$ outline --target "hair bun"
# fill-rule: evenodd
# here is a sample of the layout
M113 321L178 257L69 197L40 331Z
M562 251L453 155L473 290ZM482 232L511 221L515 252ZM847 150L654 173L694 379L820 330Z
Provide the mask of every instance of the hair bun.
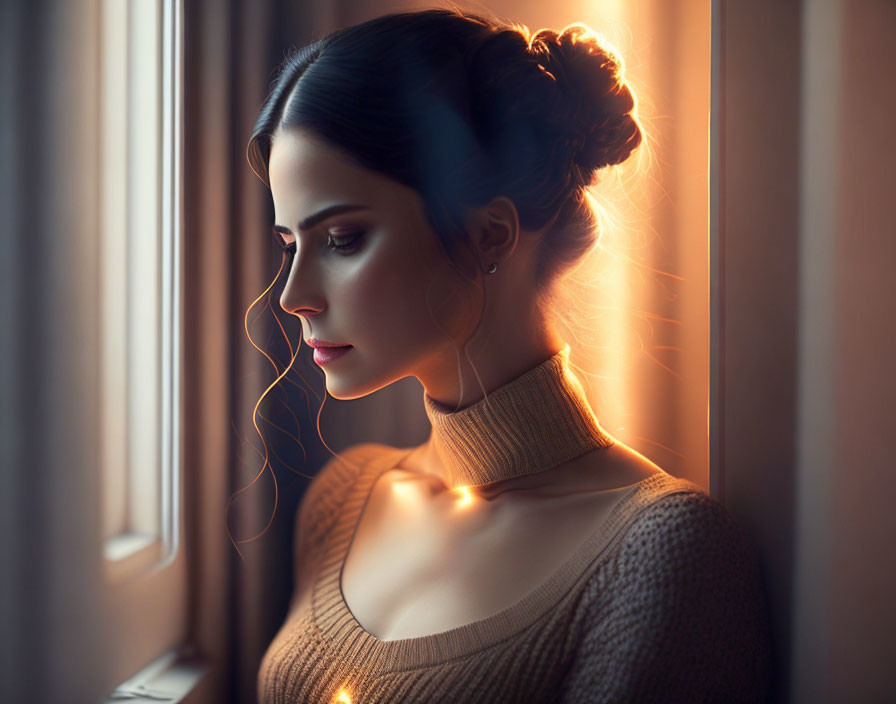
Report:
M634 114L635 102L633 94L623 79L623 61L612 49L602 43L597 35L584 24L569 25L560 35L552 29L541 29L532 35L529 45L529 50L545 73L557 82L565 110L555 115L568 135L573 152L573 162L584 170L591 171L623 162L642 141L641 129Z

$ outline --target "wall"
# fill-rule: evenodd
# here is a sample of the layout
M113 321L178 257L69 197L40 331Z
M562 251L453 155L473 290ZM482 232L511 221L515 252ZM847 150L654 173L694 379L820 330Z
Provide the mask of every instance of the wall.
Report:
M893 211L895 140L891 119L896 109L896 89L891 74L896 58L892 38L896 23L896 4L879 0L852 2L827 0L806 5L804 26L803 195L801 238L801 354L795 609L794 690L797 701L892 701L896 695L892 665L896 647L896 612L891 599L896 590L896 562L893 558L892 536L896 535L894 465L888 439L896 425L896 377L891 360L896 334L893 314L896 290L892 267L896 259L896 216Z
M761 548L775 618L779 700L798 702L890 701L896 692L891 670L896 614L888 595L896 593L896 565L891 557L895 492L886 437L895 426L894 377L888 354L896 335L891 309L896 293L890 265L896 258L896 222L892 211L894 139L889 123L896 104L896 91L888 72L896 57L888 39L896 26L896 6L880 1L716 2L713 7L718 50L714 80L714 211L717 217L715 289L718 360L719 431L712 462L723 500L750 527Z

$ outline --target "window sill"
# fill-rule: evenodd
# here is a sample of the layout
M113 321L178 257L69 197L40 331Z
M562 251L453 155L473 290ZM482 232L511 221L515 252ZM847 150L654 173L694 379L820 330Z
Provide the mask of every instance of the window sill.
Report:
M104 704L113 704L123 701L128 701L136 704L165 702L171 704L182 702L197 686L208 670L208 665L201 659L192 654L191 648L180 651L169 651L123 683L107 696Z

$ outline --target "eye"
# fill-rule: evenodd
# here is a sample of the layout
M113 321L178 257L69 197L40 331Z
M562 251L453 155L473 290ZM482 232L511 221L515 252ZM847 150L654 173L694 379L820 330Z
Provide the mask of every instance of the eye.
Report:
M345 256L354 252L359 248L361 239L364 233L357 230L348 230L344 228L333 228L339 232L346 234L342 237L334 238L331 234L328 238L327 245L342 255Z
M360 247L360 241L364 233L362 230L353 230L345 228L332 228L330 232L346 233L341 237L334 237L332 233L328 237L326 246L344 256L354 253ZM275 240L280 247L292 257L296 251L295 235L281 230L273 229L272 234Z

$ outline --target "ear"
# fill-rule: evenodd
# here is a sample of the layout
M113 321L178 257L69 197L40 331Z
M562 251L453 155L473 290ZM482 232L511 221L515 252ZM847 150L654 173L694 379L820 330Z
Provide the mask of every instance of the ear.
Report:
M513 202L507 197L501 196L493 199L480 213L474 239L482 260L484 272L494 262L500 264L508 259L516 248L519 238L519 219L517 210Z

